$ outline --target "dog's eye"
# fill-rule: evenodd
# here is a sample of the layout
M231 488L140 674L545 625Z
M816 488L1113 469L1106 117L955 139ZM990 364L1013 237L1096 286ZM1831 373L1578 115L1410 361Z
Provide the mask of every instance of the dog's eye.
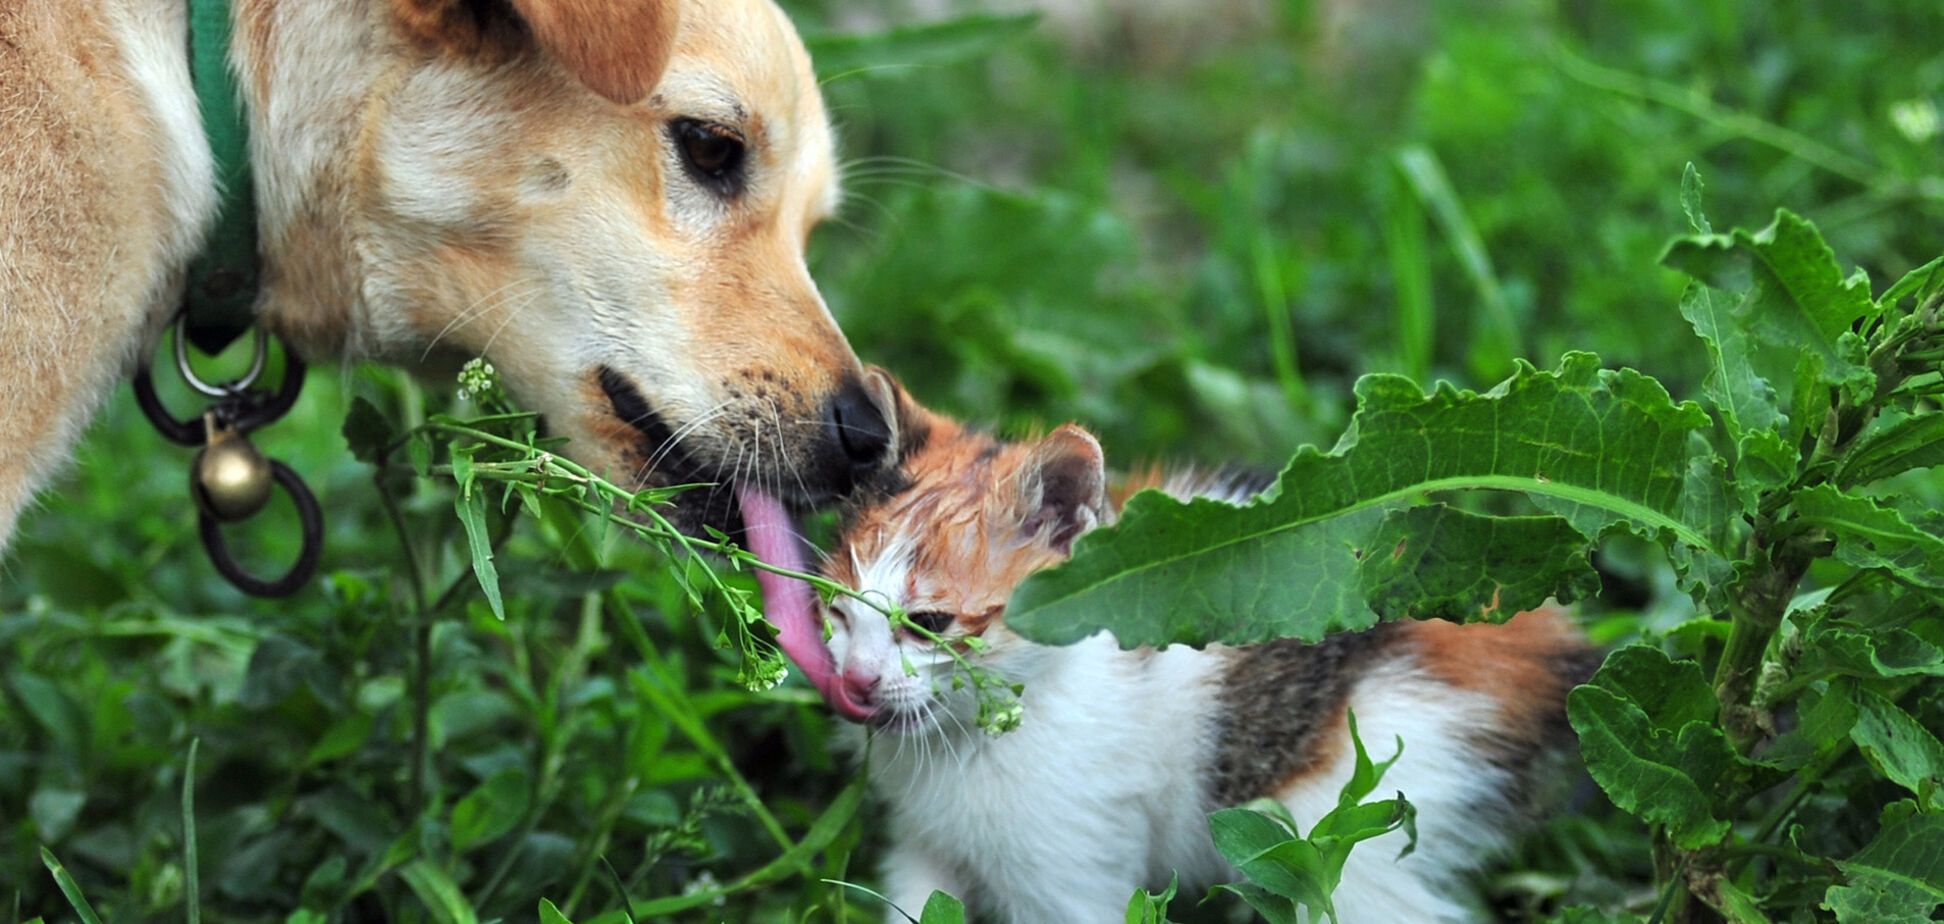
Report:
M907 613L907 618L913 625L934 635L941 634L953 625L957 617L951 613L940 611L919 611Z
M744 142L738 134L726 126L692 119L677 119L670 123L670 132L688 173L699 182L725 197L739 193L743 182Z

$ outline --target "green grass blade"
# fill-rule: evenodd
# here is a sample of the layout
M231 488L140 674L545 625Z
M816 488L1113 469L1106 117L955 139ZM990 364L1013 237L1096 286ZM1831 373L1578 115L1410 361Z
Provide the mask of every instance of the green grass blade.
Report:
M184 846L186 921L190 924L200 924L200 888L194 803L195 771L196 759L199 748L199 739L192 739L183 773L181 800Z
M1384 240L1390 267L1395 298L1397 350L1401 373L1419 382L1429 382L1435 333L1435 318L1429 257L1426 247L1423 211L1410 196L1409 181L1399 164L1396 181L1386 185Z
M1472 375L1480 381L1494 381L1513 370L1513 360L1524 355L1518 328L1502 291L1486 247L1458 198L1440 161L1429 148L1414 144L1399 151L1395 161L1399 171L1443 233L1475 291L1479 304L1469 356Z
M78 884L53 854L45 847L41 847L41 856L44 864L54 878L57 885L73 907L82 924L101 924L101 920L83 894Z

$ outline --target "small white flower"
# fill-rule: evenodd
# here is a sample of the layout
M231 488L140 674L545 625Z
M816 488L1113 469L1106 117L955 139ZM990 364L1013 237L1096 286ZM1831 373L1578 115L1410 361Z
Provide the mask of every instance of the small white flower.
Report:
M474 358L466 363L457 375L457 379L460 389L458 393L460 398L477 397L482 400L497 396L500 388L496 371L492 365L481 358Z
M1890 120L1899 132L1912 142L1923 143L1936 138L1944 128L1944 122L1936 105L1930 99L1918 98L1893 103L1890 108Z

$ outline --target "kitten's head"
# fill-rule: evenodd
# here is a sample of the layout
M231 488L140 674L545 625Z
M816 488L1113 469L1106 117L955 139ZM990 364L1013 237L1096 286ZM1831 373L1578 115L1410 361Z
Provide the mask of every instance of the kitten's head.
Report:
M1069 423L1038 439L1006 443L921 408L900 390L896 402L901 465L853 499L823 570L834 580L897 607L970 660L1012 682L1029 682L1050 652L1006 630L1003 609L1013 590L1027 575L1065 560L1076 538L1108 515L1102 450L1093 436ZM920 730L955 718L969 727L976 704L970 689L954 689L955 661L925 634L894 626L881 611L859 600L839 597L829 608L830 648L849 694L860 704L874 709L874 723L898 731ZM967 639L982 639L973 651Z

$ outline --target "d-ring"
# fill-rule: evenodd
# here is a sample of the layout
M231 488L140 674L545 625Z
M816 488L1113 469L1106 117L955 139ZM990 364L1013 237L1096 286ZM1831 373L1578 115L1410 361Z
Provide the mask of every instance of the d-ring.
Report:
M244 375L227 383L215 385L206 382L197 376L188 360L185 328L187 313L178 313L172 329L175 359L179 372L187 383L197 392L210 397L225 397L242 391L254 383L264 370L268 351L268 333L261 324L254 327L254 355L251 367Z
M235 586L246 594L259 597L282 597L291 595L307 583L316 570L320 559L323 535L321 512L316 498L295 472L282 462L274 459L269 461L274 479L291 497L300 520L302 546L298 558L286 573L274 580L265 580L249 573L232 557L221 532L221 524L205 510L199 510L199 531L207 552L216 569Z

